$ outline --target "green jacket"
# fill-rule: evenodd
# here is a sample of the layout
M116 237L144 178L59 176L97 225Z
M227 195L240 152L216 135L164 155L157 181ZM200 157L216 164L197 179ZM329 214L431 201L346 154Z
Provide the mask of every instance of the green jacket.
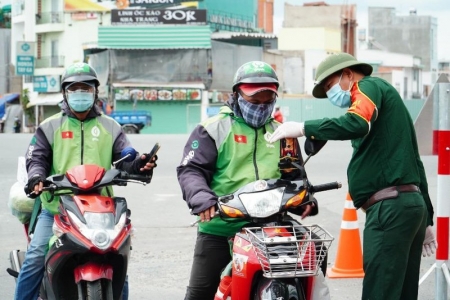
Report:
M56 174L63 174L72 167L83 164L96 164L108 170L111 168L112 162L119 159L123 148L131 145L123 132L120 125L113 119L100 113L96 108L92 109L86 120L81 121L74 117L66 105L63 105L63 111L43 121L37 130L28 148L26 156L26 163L29 178L36 174L46 177ZM46 192L41 194L42 207L54 214L58 213L59 197L55 197L50 203L50 193Z
M207 120L195 128L191 134L185 147L182 162L177 169L178 179L185 199L193 213L198 213L216 204L218 196L230 194L246 184L259 179L280 178L280 171L278 165L280 154L280 142L270 144L265 137L266 132L272 133L279 123L270 118L262 128L255 129L247 125L243 119L236 116L228 106L223 106L219 114ZM209 222L199 223L199 232L223 236L233 236L246 222L228 222L220 218L214 218Z

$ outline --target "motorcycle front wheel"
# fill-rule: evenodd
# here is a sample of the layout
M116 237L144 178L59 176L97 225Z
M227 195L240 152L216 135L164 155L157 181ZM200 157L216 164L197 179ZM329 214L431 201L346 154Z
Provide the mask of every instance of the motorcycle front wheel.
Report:
M297 300L306 300L305 293L302 284L300 280L296 278L288 279L269 279L261 276L255 287L253 294L252 300L261 300L270 299L274 300L278 299Z
M113 300L113 297L112 284L110 280L100 279L102 280L98 280L91 282L86 282L86 300Z

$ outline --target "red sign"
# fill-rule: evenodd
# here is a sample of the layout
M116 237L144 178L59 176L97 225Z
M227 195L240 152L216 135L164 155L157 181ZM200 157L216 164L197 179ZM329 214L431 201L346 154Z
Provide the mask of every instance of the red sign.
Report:
M73 132L71 131L63 131L61 134L61 135L63 139L68 139L66 138L72 139L73 137Z
M235 142L240 143L245 143L246 145L247 141L247 137L244 135L236 135L235 133L234 138Z

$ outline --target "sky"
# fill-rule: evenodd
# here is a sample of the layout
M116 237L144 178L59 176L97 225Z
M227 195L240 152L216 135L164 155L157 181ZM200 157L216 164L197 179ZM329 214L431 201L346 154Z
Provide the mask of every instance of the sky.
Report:
M422 16L432 16L437 18L438 26L437 35L438 59L443 60L450 60L450 1L448 0L362 0L353 0L348 1L340 0L323 0L326 4L335 5L356 4L357 10L357 14L358 28L364 28L368 29L368 7L392 7L396 9L396 16L402 16L409 15L410 8L414 7L417 11L417 15ZM276 34L280 30L284 16L284 2L294 5L302 5L309 2L316 2L319 0L310 0L306 1L298 0L274 0L274 30Z

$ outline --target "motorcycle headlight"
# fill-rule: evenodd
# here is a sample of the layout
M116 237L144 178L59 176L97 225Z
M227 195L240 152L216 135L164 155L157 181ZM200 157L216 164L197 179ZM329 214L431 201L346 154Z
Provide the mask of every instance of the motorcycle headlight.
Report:
M117 224L115 224L115 219L113 213L101 213L85 212L84 217L86 221L86 225L72 212L68 211L69 216L80 232L94 244L97 248L102 249L107 249L115 239L123 228L125 224L126 218L126 213L122 214Z
M280 208L285 187L280 187L274 189L249 193L245 193L238 195L248 213L252 217L260 218L264 218L272 215L278 212Z
M92 234L91 240L95 246L99 248L100 249L105 249L110 245L111 241L110 237L107 232L106 230L100 230L95 230Z

